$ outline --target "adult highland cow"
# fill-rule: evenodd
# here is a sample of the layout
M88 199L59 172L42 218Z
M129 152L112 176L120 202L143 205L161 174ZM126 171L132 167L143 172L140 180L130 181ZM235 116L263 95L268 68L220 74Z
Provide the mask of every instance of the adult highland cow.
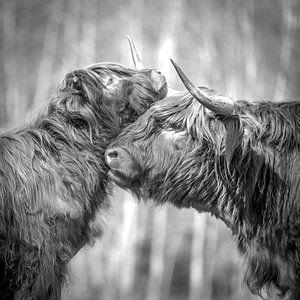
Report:
M252 293L261 295L263 291L273 289L289 299L300 299L300 102L266 102L252 103L244 101L234 102L228 98L219 96L212 91L204 88L195 88L178 67L175 67L192 96L187 92L183 92L158 102L134 123L128 126L112 144L106 153L106 160L110 168L110 175L121 187L131 190L141 199L153 198L159 204L169 202L178 207L192 207L201 212L208 212L224 221L231 230L239 250L245 257L246 265L245 280Z
M106 147L127 124L132 122L154 102L164 97L167 91L165 78L153 69L134 70L112 63L101 63L67 74L55 97L49 104L45 112L41 113L31 122L21 128L0 132L0 266L1 270L0 291L0 299L32 299L37 300L60 299L61 288L66 271L66 264L70 259L93 235L91 224L95 218L95 214L108 206L106 198L109 191L107 184L107 167L104 162L104 152Z

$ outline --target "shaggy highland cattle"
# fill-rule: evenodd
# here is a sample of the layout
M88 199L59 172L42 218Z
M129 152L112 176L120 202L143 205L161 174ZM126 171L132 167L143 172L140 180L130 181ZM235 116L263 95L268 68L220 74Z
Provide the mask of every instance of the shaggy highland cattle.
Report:
M61 298L61 289L65 276L67 263L86 242L97 233L94 229L95 214L108 206L107 195L110 191L107 180L107 167L104 161L105 148L120 132L123 127L132 122L153 103L166 95L167 87L164 76L152 69L134 70L113 63L99 63L67 74L55 98L51 100L45 111L39 114L34 120L20 128L0 132L0 266L1 270L0 287L0 299L27 299L40 300Z
M245 101L234 102L228 98L217 95L214 91L204 88L196 88L185 76L179 67L175 65L178 72L190 93L183 92L156 103L134 123L128 126L110 146L106 152L106 161L110 168L110 176L118 185L135 193L138 198L146 199L150 198L160 204L168 202L180 208L191 207L200 212L208 212L220 219L230 228L240 252L245 258L245 281L253 294L263 295L266 291L270 293L275 291L288 299L300 299L300 102L261 102L253 103Z

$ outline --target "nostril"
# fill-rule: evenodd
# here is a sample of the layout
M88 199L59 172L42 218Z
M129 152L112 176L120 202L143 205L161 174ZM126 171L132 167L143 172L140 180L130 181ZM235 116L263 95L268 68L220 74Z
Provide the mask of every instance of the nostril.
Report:
M107 150L105 154L105 159L106 163L111 167L109 168L116 168L118 166L120 158L120 154L118 150L120 150L117 148L114 148Z
M107 156L111 158L117 158L118 156L118 151L116 150L110 150L107 152Z

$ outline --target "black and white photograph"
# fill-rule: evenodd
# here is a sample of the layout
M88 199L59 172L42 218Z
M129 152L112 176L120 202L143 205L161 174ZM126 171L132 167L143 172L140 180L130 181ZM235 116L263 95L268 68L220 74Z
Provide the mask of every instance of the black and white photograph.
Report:
M0 300L300 300L300 0L0 0Z

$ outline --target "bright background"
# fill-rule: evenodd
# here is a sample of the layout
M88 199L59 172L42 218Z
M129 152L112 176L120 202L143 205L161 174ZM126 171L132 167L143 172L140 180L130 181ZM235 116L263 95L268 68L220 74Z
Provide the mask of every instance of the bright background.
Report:
M300 91L300 30L299 26L300 2L296 0L133 0L128 1L96 0L0 0L0 125L5 128L22 124L29 110L45 105L66 73L96 61L113 61L132 67L126 39L127 33L134 39L145 64L150 67L157 67L166 75L171 87L183 89L169 61L169 57L174 58L196 84L209 86L224 94L241 99L297 99ZM119 300L182 300L247 300L259 298L250 295L246 288L241 287L243 262L236 250L229 231L224 225L207 214L199 214L191 210L179 210L169 206L156 207L152 204L138 203L128 194L116 189L103 237L91 247L85 247L73 260L70 266L71 273L68 286L64 293L63 300Z

